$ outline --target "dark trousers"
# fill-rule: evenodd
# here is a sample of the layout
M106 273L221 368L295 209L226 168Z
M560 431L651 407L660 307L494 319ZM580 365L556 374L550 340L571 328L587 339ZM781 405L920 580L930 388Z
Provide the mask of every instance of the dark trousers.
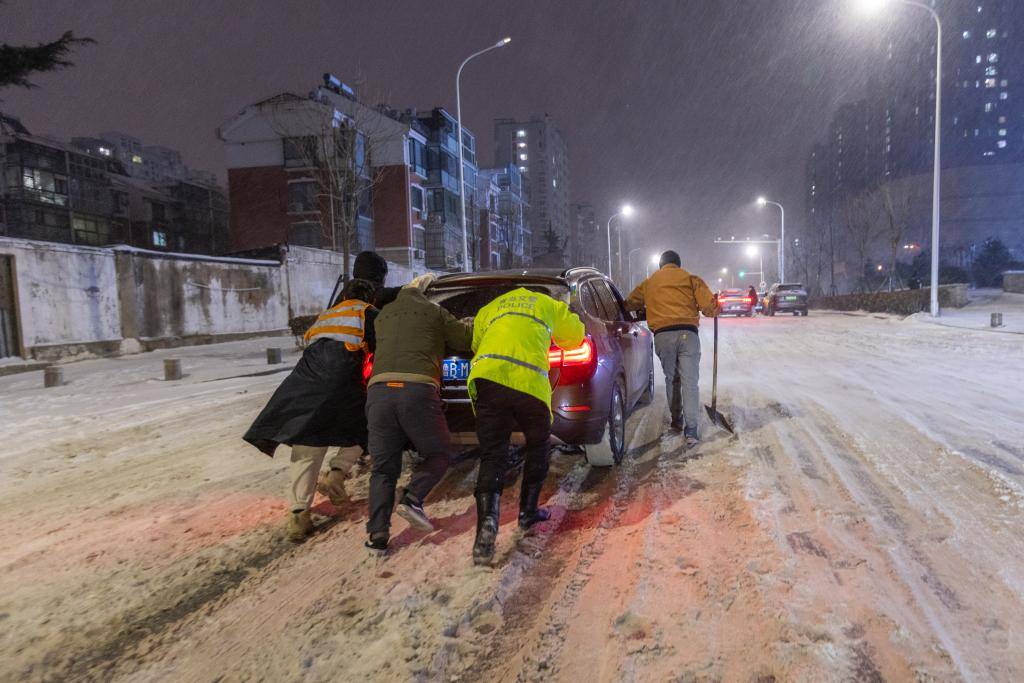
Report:
M479 379L475 381L477 397L475 406L477 433L480 446L480 462L476 493L496 493L502 490L509 457L510 438L514 431L522 431L525 437L523 485L542 482L548 474L550 452L549 441L551 429L551 418L549 407L535 397L487 380Z
M440 481L448 469L450 454L450 437L438 389L433 385L406 382L390 384L373 384L368 389L366 402L369 437L368 447L372 462L369 491L369 517L366 528L369 533L388 532L395 499L397 481L401 474L403 452L407 444L411 443L422 459L414 468L407 492L420 503Z

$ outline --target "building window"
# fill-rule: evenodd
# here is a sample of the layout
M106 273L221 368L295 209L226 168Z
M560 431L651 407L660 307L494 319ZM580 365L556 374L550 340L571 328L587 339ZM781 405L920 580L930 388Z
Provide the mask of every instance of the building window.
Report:
M986 78L984 82L986 88L995 88L997 83L996 78Z
M963 39L970 39L972 34L970 30L964 30L962 34Z
M418 211L422 211L424 207L423 189L417 186L411 186L410 191L410 200L412 208Z
M132 154L131 159L132 163L137 164L142 164L143 160L141 156L137 154Z
M317 185L315 181L301 181L288 184L288 213L305 213L317 211Z
M307 137L302 137L282 138L284 166L288 167L297 167L316 166L315 162L317 158L315 141L314 137L309 136Z
M152 233L152 243L154 247L167 247L167 236L164 231L154 230Z
M524 161L528 160L528 155L524 153L520 153L519 157L521 161Z
M999 62L998 61L998 53L989 53L988 56L988 61L990 64Z
M74 233L74 240L76 243L97 246L108 243L109 237L109 226L105 220L89 217L85 217L75 216L72 220L72 226Z
M986 37L989 39L995 38L997 35L997 30L995 29L989 29L986 33Z
M1007 100L1008 98L1008 94L1007 92L1004 92L1000 93L1000 99L1003 100Z
M1007 146L1007 141L1003 140L999 140L998 142L997 140L997 147L1001 149L1006 148Z
M522 129L521 129L517 131L517 137L520 138L525 138L526 136L526 131Z

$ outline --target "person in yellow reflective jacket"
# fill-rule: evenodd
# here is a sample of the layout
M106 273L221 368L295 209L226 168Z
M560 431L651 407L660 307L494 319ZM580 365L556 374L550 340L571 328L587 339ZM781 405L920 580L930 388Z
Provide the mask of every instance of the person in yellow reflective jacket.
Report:
M548 518L547 510L538 508L539 495L549 467L549 443L552 416L548 353L552 342L563 349L576 348L584 341L585 326L566 304L544 294L521 287L498 297L482 308L475 317L472 346L474 354L467 386L474 405L481 456L476 488L477 524L473 555L475 564L488 564L493 559L498 528L500 496L508 458L511 434L518 428L525 436L524 468L520 500L519 524L522 530Z

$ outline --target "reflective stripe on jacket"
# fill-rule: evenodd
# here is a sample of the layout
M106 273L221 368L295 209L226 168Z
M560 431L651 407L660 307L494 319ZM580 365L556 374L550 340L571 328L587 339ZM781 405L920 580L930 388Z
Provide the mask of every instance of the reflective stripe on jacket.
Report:
M347 350L354 352L366 348L365 336L366 328L366 310L370 305L359 300L345 300L323 312L305 334L304 339L307 345L313 341L325 338L344 342Z
M475 379L486 379L535 397L550 407L551 393L548 353L552 342L564 349L577 348L584 340L585 326L578 316L570 311L568 305L542 293L520 288L496 298L480 310L474 319L473 348L474 354L469 379L469 391L471 399L476 400Z

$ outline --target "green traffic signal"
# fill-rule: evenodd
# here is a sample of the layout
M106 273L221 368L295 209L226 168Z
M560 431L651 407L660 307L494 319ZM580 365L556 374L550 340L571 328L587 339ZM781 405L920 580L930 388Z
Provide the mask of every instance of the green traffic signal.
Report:
M745 271L740 271L739 274L740 278L745 277Z

